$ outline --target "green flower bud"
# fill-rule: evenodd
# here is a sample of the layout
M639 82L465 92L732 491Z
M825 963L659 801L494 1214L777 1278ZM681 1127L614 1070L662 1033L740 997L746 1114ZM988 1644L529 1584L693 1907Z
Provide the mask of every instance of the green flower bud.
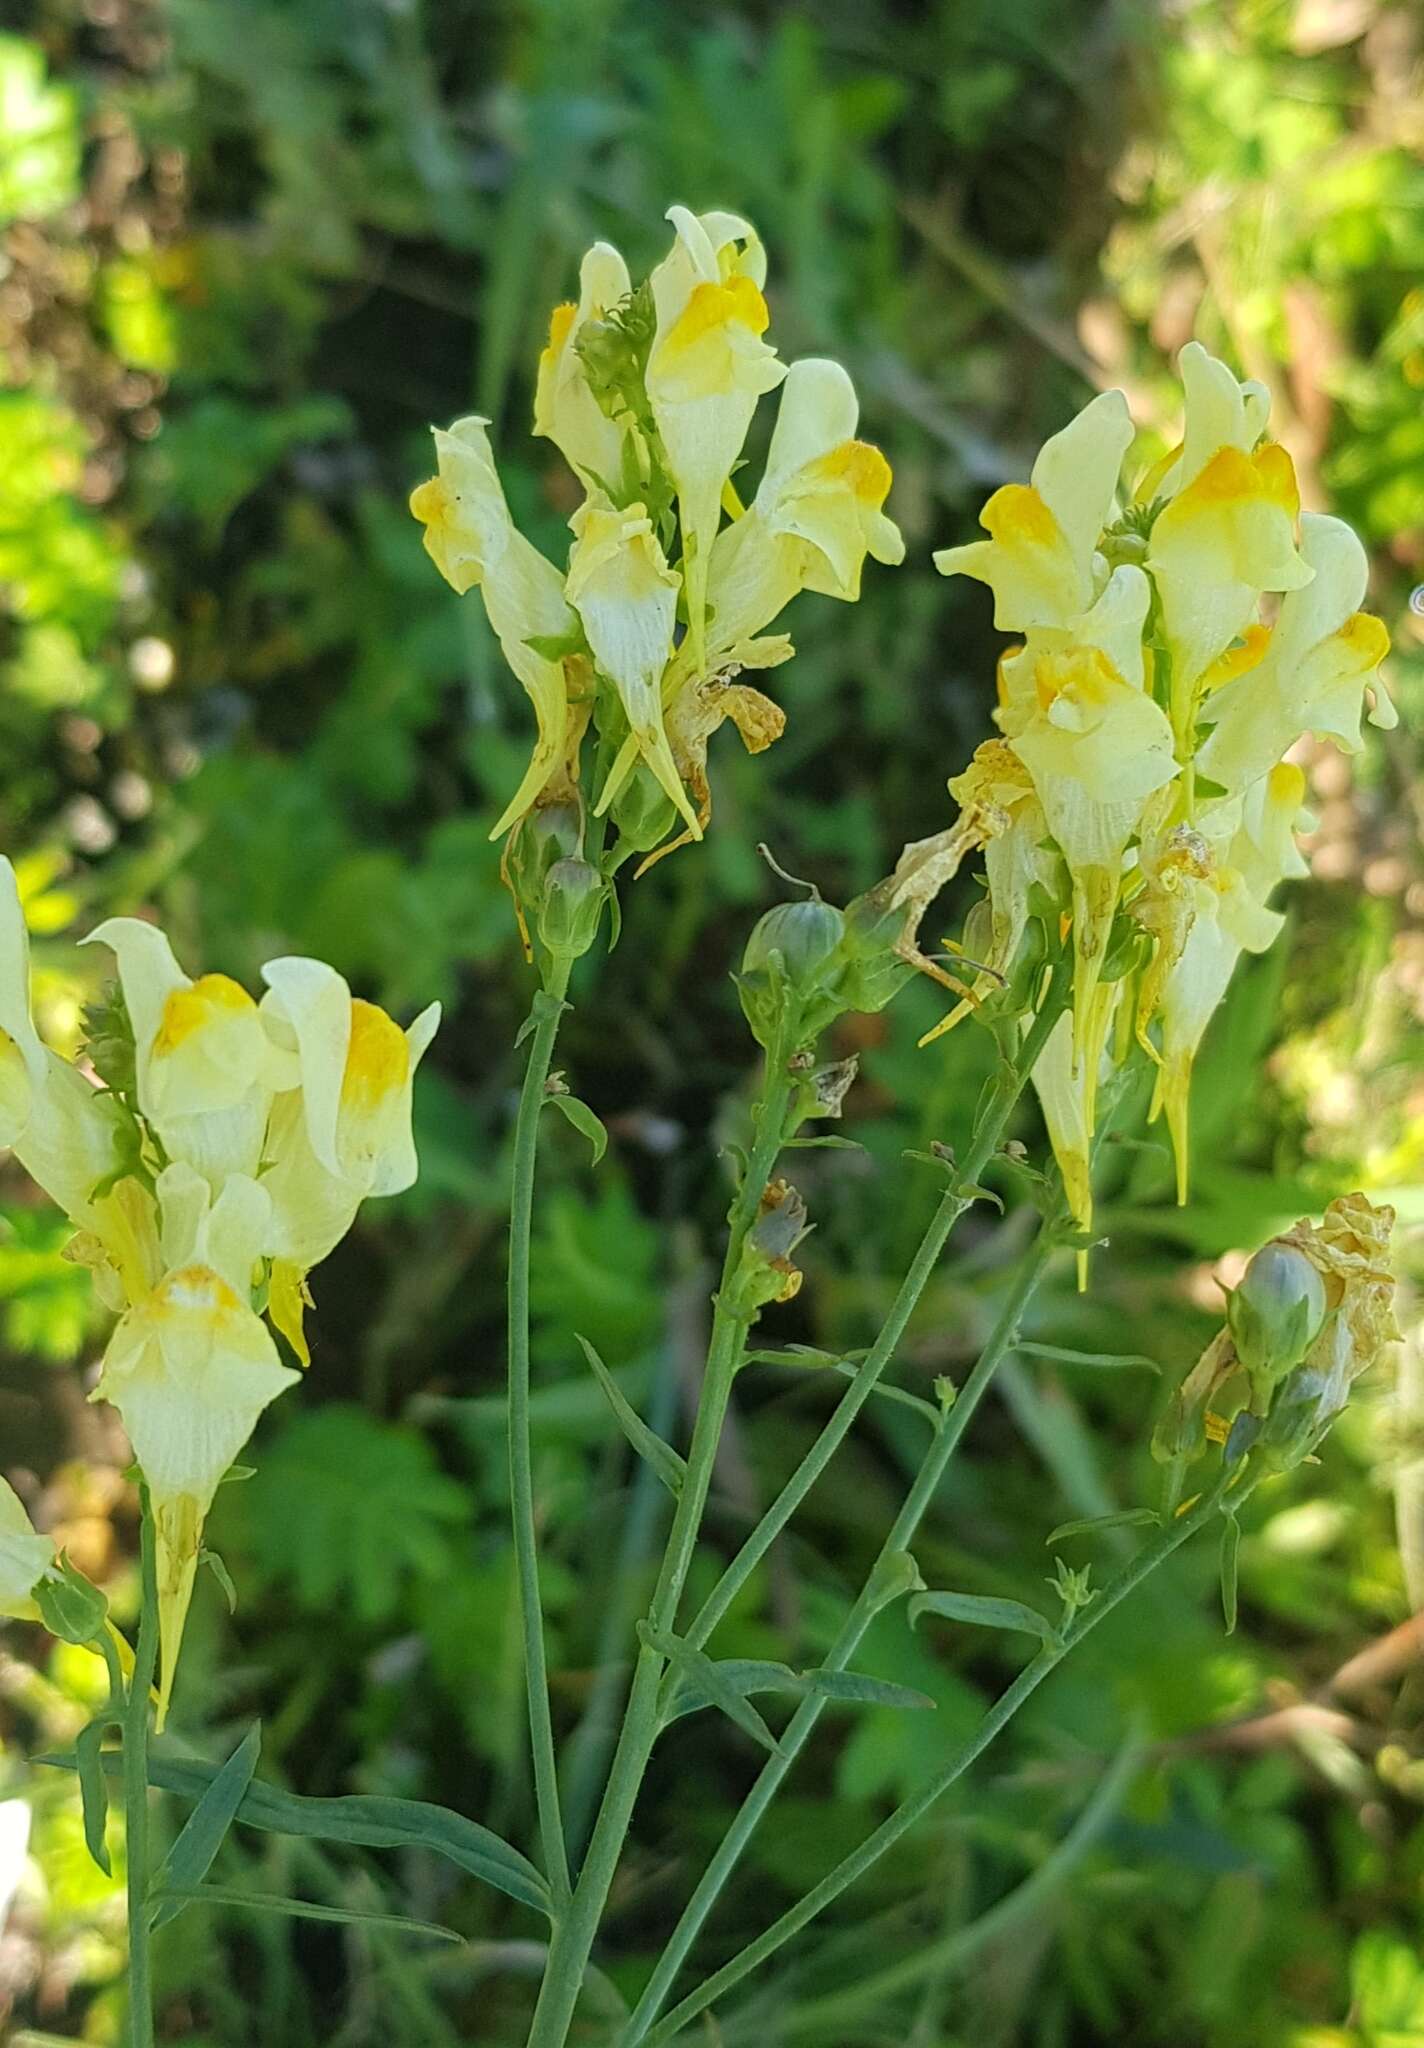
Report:
M603 910L608 897L608 885L598 869L580 858L558 859L548 870L538 915L537 928L540 941L551 955L574 960L587 953L595 942Z
M677 815L674 805L645 764L640 764L626 782L612 807L612 820L621 837L620 853L641 853L650 851L666 839L674 824Z
M769 1049L780 1031L788 1031L804 1041L812 1041L847 1007L839 992L843 966L839 948L846 928L843 912L814 896L806 900L778 905L763 915L749 937L737 981L743 1011L758 1042Z
M1298 1365L1321 1329L1327 1311L1324 1285L1318 1270L1301 1251L1283 1242L1269 1243L1252 1258L1238 1287L1228 1299L1227 1320L1238 1358L1256 1386L1264 1391Z
M103 1633L110 1605L104 1593L74 1567L66 1556L61 1556L53 1569L36 1584L32 1593L43 1624L50 1633L61 1640L81 1646L91 1644Z
M915 972L897 949L904 935L906 916L904 909L888 906L888 883L850 902L846 910L846 932L842 950L845 966L842 988L845 1009L863 1014L875 1014L884 1009Z

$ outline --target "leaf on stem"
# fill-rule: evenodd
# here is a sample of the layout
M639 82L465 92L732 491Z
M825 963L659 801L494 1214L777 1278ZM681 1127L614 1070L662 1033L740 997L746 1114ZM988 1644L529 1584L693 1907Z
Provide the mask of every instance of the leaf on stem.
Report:
M1143 1354L1080 1351L1050 1344L1021 1340L1014 1346L1022 1355L1040 1357L1069 1365L1100 1369L1144 1368L1160 1376L1162 1369L1158 1362Z
M122 1725L114 1715L100 1715L86 1725L75 1739L75 1764L81 1791L83 1826L86 1845L93 1860L105 1876L113 1876L106 1841L106 1825L108 1806L107 1786L101 1752L104 1737L111 1728L118 1728Z
M597 1167L606 1152L608 1139L606 1127L588 1105L569 1093L556 1091L546 1095L545 1100L557 1106L571 1125L589 1142L592 1150L592 1163Z
M204 1884L183 1890L166 1887L157 1895L158 1914L155 1925L172 1918L188 1904L203 1904L274 1913L303 1919L420 1934L459 1944L464 1938L446 1926L412 1917L337 1907L288 1897L256 1895L231 1888Z
M261 1723L256 1723L207 1785L156 1874L156 1886L171 1895L154 1906L151 1923L156 1929L177 1915L202 1883L239 1811L254 1775L261 1744Z
M681 1681L694 1685L703 1697L703 1703L715 1705L756 1742L776 1754L778 1746L776 1739L761 1716L726 1673L725 1666L710 1659L702 1652L693 1650L678 1636L652 1628L648 1623L640 1621L637 1628L640 1641L666 1658Z
M784 1664L761 1659L707 1660L722 1687L728 1687L743 1701L750 1694L775 1694L802 1700L813 1697L840 1704L879 1706L915 1710L935 1710L935 1700L911 1688L863 1674L842 1671L814 1670L799 1673ZM682 1674L664 1717L665 1724L719 1702L694 1673Z
M253 1778L235 1815L239 1823L265 1831L367 1848L422 1848L441 1856L524 1905L552 1919L552 1906L547 1884L531 1862L492 1831L436 1804L379 1795L312 1797L287 1793ZM164 1754L161 1748L149 1756L149 1783L156 1788L199 1801L217 1776L218 1768L202 1760ZM74 1755L50 1754L35 1760L57 1768L77 1769ZM123 1765L118 1751L104 1751L101 1759L106 1775L117 1776Z
M686 1461L646 1424L629 1403L613 1376L590 1341L576 1333L576 1338L620 1427L637 1454L644 1459L675 1498L679 1495L686 1476Z
M1046 1617L1028 1605L1013 1600L951 1592L926 1592L912 1599L907 1613L913 1627L924 1614L932 1614L980 1627L1034 1635L1050 1648L1062 1648L1058 1631Z
M1156 1510L1145 1507L1136 1507L1099 1516L1071 1520L1055 1528L1045 1539L1046 1546L1070 1537L1082 1535L1095 1535L1119 1528L1133 1526L1158 1525L1161 1520Z

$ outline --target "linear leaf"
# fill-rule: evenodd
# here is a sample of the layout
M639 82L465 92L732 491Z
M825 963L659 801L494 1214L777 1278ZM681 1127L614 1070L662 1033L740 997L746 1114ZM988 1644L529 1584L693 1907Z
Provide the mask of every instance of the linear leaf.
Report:
M1118 1369L1143 1368L1160 1375L1162 1369L1158 1362L1143 1354L1080 1351L1051 1344L1022 1340L1014 1347L1024 1355L1041 1357L1070 1365L1100 1369Z
M256 1722L204 1790L156 1874L157 1885L170 1893L170 1900L156 1905L152 1925L159 1928L182 1910L182 1901L173 1902L179 1894L194 1892L203 1881L235 1819L253 1778L261 1746L261 1724Z
M103 1739L109 1729L121 1725L111 1717L99 1716L81 1730L75 1741L75 1763L81 1791L83 1823L86 1845L95 1863L107 1877L113 1873L106 1842L106 1825L108 1806L107 1784L101 1755Z
M1070 1537L1086 1534L1097 1534L1121 1527L1155 1525L1159 1523L1160 1518L1155 1510L1145 1507L1137 1507L1094 1517L1075 1519L1060 1525L1045 1538L1046 1546Z
M275 1913L298 1918L424 1934L457 1944L463 1940L457 1932L440 1924L406 1916L335 1907L314 1902L278 1896L259 1896L225 1887L204 1884L185 1890L165 1888L156 1898L160 1917L155 1925L173 1917L188 1904L204 1904Z
M1224 1517L1220 1557L1221 1594L1226 1634L1234 1634L1237 1625L1239 1551L1241 1534L1239 1522L1233 1513L1227 1512Z
M935 1702L925 1694L900 1685L861 1674L815 1670L799 1674L786 1665L768 1660L716 1660L712 1666L721 1681L742 1697L755 1693L779 1694L800 1699L816 1697L843 1704L881 1705L905 1709L934 1710ZM683 1676L666 1717L669 1722L715 1703L697 1677Z
M686 1474L686 1464L682 1457L647 1425L633 1408L593 1346L587 1339L576 1333L576 1338L621 1428L635 1450L651 1467L676 1498L680 1492Z
M350 1795L331 1798L294 1795L253 1779L238 1810L237 1821L260 1830L369 1848L426 1848L549 1918L553 1906L545 1881L529 1861L490 1830L436 1804L379 1795ZM216 1767L198 1759L168 1756L159 1751L149 1755L149 1781L155 1788L198 1800L217 1774ZM102 1756L106 1775L115 1776L122 1770L121 1757L111 1750ZM53 1754L36 1760L60 1768L75 1769L74 1756Z
M1011 1600L952 1592L926 1592L915 1597L909 1603L908 1614L913 1627L924 1614L929 1613L981 1627L1033 1634L1050 1647L1059 1647L1058 1632L1046 1617L1026 1604Z
M715 1705L756 1742L773 1752L777 1750L776 1740L760 1714L750 1704L745 1694L725 1673L725 1666L688 1647L681 1639L640 1622L637 1629L640 1640L666 1658L684 1682L690 1681L705 1697L707 1703Z

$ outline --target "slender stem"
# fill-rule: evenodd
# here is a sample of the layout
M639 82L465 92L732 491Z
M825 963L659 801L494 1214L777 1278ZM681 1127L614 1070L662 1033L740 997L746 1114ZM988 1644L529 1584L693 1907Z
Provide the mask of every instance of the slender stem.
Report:
M561 1819L539 1583L537 1531L533 1486L530 1408L530 1267L533 1206L539 1123L571 962L556 955L548 989L535 997L531 1043L515 1122L508 1265L508 1464L517 1581L524 1646L524 1663L536 1800L545 1874L558 1904L569 1896L569 1875Z
M989 1710L977 1730L926 1785L895 1809L886 1821L789 1911L675 2008L647 2037L650 2048L662 2048L704 2009L758 1967L861 1877L914 1826L985 1750L1058 1663L1165 1560L1218 1513L1235 1474L1230 1473L1131 1560L1088 1607L1080 1610L1054 1647L1046 1648L1026 1667ZM1247 1481L1238 1490L1238 1500L1244 1500L1255 1482Z
M684 1480L647 1618L650 1632L662 1633L672 1629L695 1548L732 1384L744 1347L750 1316L737 1308L734 1285L747 1240L784 1139L790 1101L796 1082L785 1043L775 1043L768 1049L751 1151L730 1213L728 1239ZM659 1725L658 1698L665 1659L645 1641L637 1658L621 1731L586 1859L568 1911L556 1929L527 2048L564 2048L586 1968Z
M150 1702L158 1650L158 1609L155 1536L146 1487L141 1494L141 1615L135 1663L128 1684L124 1715L122 1751L129 1948L128 1971L129 2048L154 2048L154 2030L148 1894L150 1856L148 1798L148 1745Z
M895 1553L908 1549L963 1435L998 1366L1016 1338L1021 1318L1054 1250L1054 1230L1046 1223L1021 1261L1017 1275L980 1357L947 1415L883 1545L880 1557L820 1667L832 1672L846 1669L882 1602L879 1568ZM826 1699L812 1695L801 1702L741 1806L682 1915L620 2041L620 2048L630 2048L644 2040L722 1889L823 1713Z
M1002 1066L954 1185L943 1195L873 1346L806 1457L752 1531L685 1633L691 1649L702 1649L756 1567L820 1478L889 1364L954 1227L976 1197L971 1191L1000 1145L1009 1118L1062 1009L1049 993L1015 1061Z

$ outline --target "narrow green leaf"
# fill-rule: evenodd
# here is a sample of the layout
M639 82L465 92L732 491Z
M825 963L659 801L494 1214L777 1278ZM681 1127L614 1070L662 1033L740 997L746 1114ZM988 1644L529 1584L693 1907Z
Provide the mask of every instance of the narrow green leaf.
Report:
M837 1704L889 1706L902 1709L933 1710L936 1702L924 1694L907 1687L857 1673L814 1670L800 1673L783 1664L764 1660L730 1659L710 1661L719 1681L743 1699L752 1694L778 1694L800 1700L815 1696ZM664 1719L668 1723L719 1702L696 1675L682 1674Z
M1086 1534L1094 1535L1120 1527L1156 1525L1161 1521L1157 1511L1146 1507L1136 1507L1099 1516L1072 1520L1060 1525L1049 1534L1045 1540L1046 1546L1070 1537Z
M1143 1368L1160 1375L1162 1368L1156 1361L1142 1354L1079 1351L1050 1344L1021 1340L1015 1347L1021 1354L1045 1358L1070 1365L1101 1369Z
M596 1114L578 1098L568 1093L553 1093L546 1097L547 1101L557 1106L570 1123L591 1144L594 1166L598 1165L606 1152L608 1139L606 1128Z
M913 1627L924 1614L932 1614L980 1627L1035 1635L1049 1647L1059 1648L1058 1632L1046 1617L1026 1604L1011 1600L951 1592L927 1592L917 1596L909 1602L908 1615Z
M929 1696L911 1688L863 1674L848 1672L814 1671L804 1675L803 1684L807 1694L841 1704L886 1706L905 1710L936 1711L936 1702Z
M199 1563L206 1565L217 1580L224 1594L230 1615L234 1615L237 1610L237 1590L223 1559L213 1550L203 1548L200 1553Z
M759 1713L724 1673L723 1667L699 1651L692 1651L682 1639L639 1622L637 1631L641 1641L667 1659L681 1679L689 1680L705 1694L708 1702L720 1708L722 1712L755 1741L774 1753L777 1749L776 1739Z
M807 1137L793 1137L784 1141L783 1149L833 1149L863 1151L867 1149L857 1141L833 1134L826 1134Z
M256 1722L226 1762L216 1771L171 1847L156 1876L158 1886L175 1894L191 1893L202 1883L235 1819L253 1778L261 1746L261 1724ZM167 1906L160 1904L154 1908L152 1923L156 1929L182 1910L182 1901Z
M440 1924L406 1916L342 1908L280 1896L259 1896L225 1887L204 1884L187 1890L165 1888L157 1897L158 1916L155 1925L172 1918L188 1904L202 1904L273 1913L310 1920L422 1934L457 1944L464 1940L457 1932Z
M121 1726L117 1720L100 1715L81 1730L75 1741L75 1763L81 1791L83 1824L86 1845L95 1863L106 1876L113 1875L106 1843L106 1823L108 1807L107 1785L101 1753L104 1736L110 1728Z
M1235 1633L1238 1613L1238 1577L1240 1537L1240 1525L1235 1515L1228 1510L1224 1515L1220 1559L1221 1594L1226 1633L1230 1635Z
M633 1408L591 1343L576 1332L576 1338L622 1430L635 1450L649 1465L676 1498L680 1492L686 1473L686 1461L646 1424Z
M255 1779L249 1785L235 1818L242 1824L264 1831L370 1848L422 1848L440 1856L547 1917L553 1917L548 1886L531 1862L490 1830L436 1804L371 1794L328 1798L289 1794ZM198 1801L217 1775L216 1767L198 1759L169 1756L160 1747L149 1755L149 1782L156 1788ZM35 1760L57 1768L76 1769L74 1755L49 1754ZM123 1760L110 1750L101 1757L106 1776L120 1775Z

